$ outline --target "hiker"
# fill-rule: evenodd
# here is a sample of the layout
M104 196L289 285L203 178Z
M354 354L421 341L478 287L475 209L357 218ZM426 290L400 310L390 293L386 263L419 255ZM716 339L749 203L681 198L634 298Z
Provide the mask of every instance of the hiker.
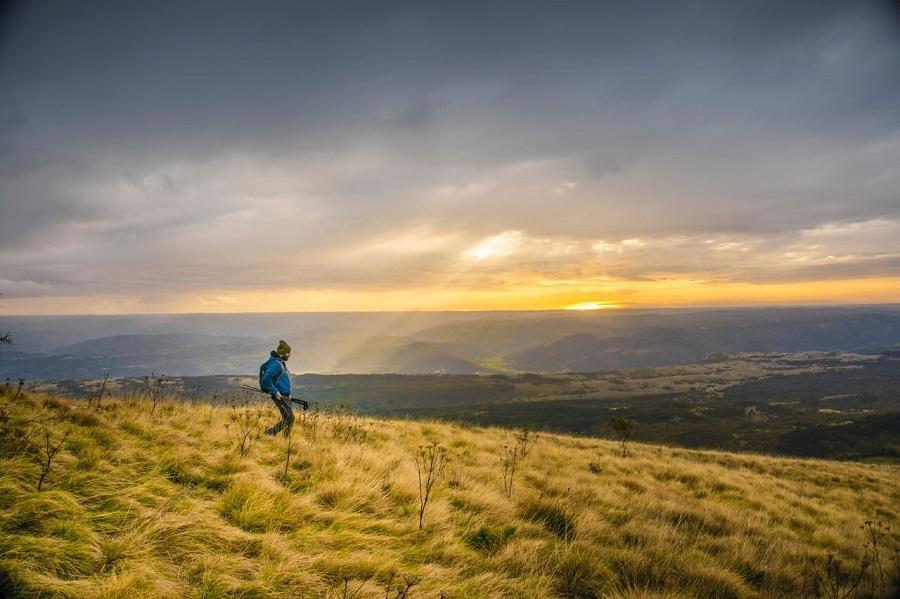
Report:
M294 421L294 416L291 404L291 396L292 386L289 372L286 363L290 356L291 348L284 340L280 340L276 349L272 351L269 358L260 368L259 382L261 390L269 394L279 411L281 418L276 424L265 430L266 434L274 435L282 431L287 435Z

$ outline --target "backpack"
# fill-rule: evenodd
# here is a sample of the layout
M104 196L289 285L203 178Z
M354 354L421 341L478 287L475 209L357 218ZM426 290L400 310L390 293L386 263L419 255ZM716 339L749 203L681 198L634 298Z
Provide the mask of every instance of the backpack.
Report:
M259 382L260 390L265 391L262 386L263 382L263 378L266 370L269 363L274 358L270 358L260 365L259 370ZM286 373L287 372L287 368L283 361L279 360L281 367L281 372L275 380L274 384L277 388L277 384Z

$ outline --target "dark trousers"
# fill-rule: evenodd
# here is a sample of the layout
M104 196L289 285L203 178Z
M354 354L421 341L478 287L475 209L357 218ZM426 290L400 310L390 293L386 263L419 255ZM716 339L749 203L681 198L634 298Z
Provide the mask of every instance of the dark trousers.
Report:
M282 395L280 400L270 396L279 411L281 418L275 425L266 430L267 434L273 435L283 431L286 436L294 422L294 415L291 404L290 398Z

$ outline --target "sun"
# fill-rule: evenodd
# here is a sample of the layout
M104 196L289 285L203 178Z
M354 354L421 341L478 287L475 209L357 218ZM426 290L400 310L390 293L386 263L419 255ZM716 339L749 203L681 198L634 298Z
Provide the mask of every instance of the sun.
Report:
M621 308L621 306L613 302L603 301L590 301L569 305L564 307L565 310L576 311L581 311L600 310Z

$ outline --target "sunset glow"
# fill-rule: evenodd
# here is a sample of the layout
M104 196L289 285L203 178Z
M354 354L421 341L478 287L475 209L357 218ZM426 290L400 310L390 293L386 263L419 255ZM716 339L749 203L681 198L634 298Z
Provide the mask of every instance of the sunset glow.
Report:
M621 308L620 305L610 302L602 302L590 301L588 302L583 302L566 306L564 310L577 311L585 311L600 310Z
M601 283L591 282L560 281L558 285L548 285L546 281L524 281L500 287L468 288L453 287L388 289L359 291L286 289L246 292L219 289L205 295L173 295L157 298L118 296L94 296L55 298L7 299L2 303L9 314L86 314L225 312L345 312L412 311L554 310L595 311L671 307L702 307L894 303L900 300L900 277L766 284L707 282L690 280L659 282L609 281ZM608 299L601 301L582 301L586 295L601 295Z

